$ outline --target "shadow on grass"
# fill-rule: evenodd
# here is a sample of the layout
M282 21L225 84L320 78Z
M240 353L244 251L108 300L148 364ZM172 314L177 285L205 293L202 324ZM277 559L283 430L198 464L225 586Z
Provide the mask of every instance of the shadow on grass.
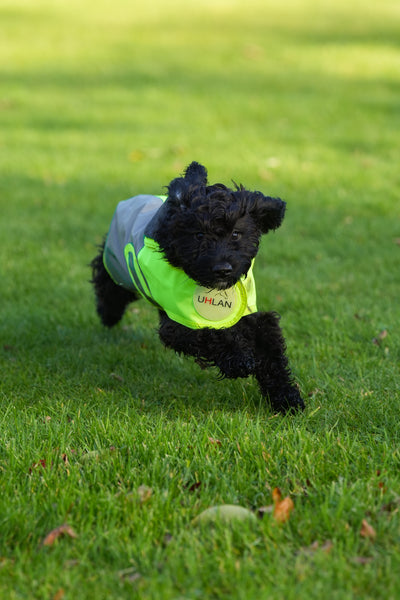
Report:
M256 382L252 380L217 381L217 370L202 371L191 359L181 357L161 346L156 331L156 323L136 326L135 321L143 321L143 317L136 315L127 317L123 324L112 330L105 330L91 320L78 323L59 323L43 311L39 316L14 317L15 322L8 322L10 334L4 337L5 344L1 350L4 365L3 386L3 396L25 405L39 403L45 399L70 402L78 411L81 404L99 407L97 411L105 413L110 410L118 408L149 415L160 414L172 418L188 415L204 415L221 410L228 411L244 410L251 414L273 415L267 404L260 396ZM144 321L152 322L144 309Z

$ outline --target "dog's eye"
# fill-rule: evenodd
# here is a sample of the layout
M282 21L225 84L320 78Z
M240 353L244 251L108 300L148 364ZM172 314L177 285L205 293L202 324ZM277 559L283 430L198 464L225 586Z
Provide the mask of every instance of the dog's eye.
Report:
M196 239L200 241L201 240L204 238L204 233L202 232L197 232L195 235Z
M233 231L231 236L232 240L237 241L240 239L241 235L241 233L237 231Z

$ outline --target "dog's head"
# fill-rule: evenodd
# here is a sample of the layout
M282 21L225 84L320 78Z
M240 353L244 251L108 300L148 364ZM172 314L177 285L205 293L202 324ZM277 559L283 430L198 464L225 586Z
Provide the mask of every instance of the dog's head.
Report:
M221 184L208 185L206 168L193 161L186 170L184 176L174 179L168 187L168 198L165 204L164 218L153 235L169 263L184 270L188 276L200 285L212 288L225 289L235 284L241 276L247 273L257 252L261 235L280 226L284 216L286 204L282 200L265 196L261 193L248 191L242 186L237 186L232 190Z

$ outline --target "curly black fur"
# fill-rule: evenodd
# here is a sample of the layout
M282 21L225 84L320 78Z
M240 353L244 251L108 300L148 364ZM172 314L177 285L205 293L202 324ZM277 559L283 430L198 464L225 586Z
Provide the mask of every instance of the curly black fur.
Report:
M261 192L252 192L239 185L232 190L221 184L207 185L207 169L193 161L186 170L184 176L174 179L168 187L168 198L163 207L162 222L158 223L153 234L169 263L182 270L200 285L212 288L226 289L234 285L242 275L246 275L257 252L261 235L280 226L284 216L286 204L278 198L265 197ZM217 366L222 377L231 378L255 376L263 396L268 399L274 409L282 412L305 407L289 369L284 338L279 323L279 316L273 312L258 312L245 316L232 327L223 329L190 329L171 320L164 311L160 310L159 336L164 345L180 353L194 357L201 367ZM97 299L97 311L104 325L111 327L121 319L127 305L140 297L115 284L103 266L103 247L92 262L93 282Z

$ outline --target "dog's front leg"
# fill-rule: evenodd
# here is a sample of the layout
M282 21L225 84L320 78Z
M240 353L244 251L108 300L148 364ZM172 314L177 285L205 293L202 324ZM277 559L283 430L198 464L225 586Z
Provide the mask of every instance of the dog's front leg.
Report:
M262 394L269 399L273 409L282 412L296 409L304 409L304 403L290 371L286 354L286 344L279 323L279 315L273 312L254 313L243 318L240 323L245 335L253 340L256 359L255 374Z
M232 378L247 377L254 372L256 364L254 354L250 343L241 335L241 331L235 327L227 329L214 329L210 328L190 329L173 321L164 313L160 311L160 319L159 336L164 345L175 350L176 352L195 357L200 366L208 367L213 366L219 367L222 377Z

